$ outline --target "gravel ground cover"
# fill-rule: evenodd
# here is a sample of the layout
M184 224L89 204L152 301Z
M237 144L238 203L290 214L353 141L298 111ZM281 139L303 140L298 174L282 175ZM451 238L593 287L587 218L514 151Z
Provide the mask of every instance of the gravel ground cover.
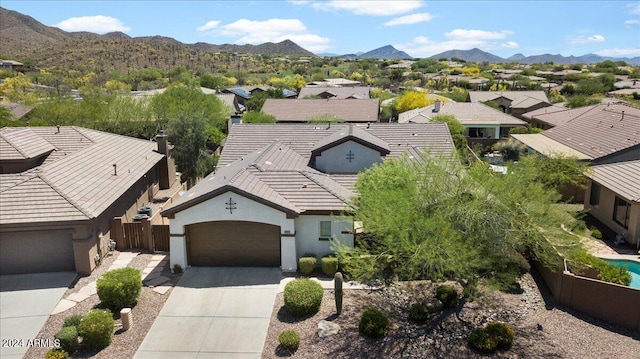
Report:
M335 315L334 295L332 290L325 290L321 311L312 317L300 320L289 316L283 306L283 296L280 292L275 301L271 324L267 337L262 358L288 357L293 358L487 358L487 354L480 354L467 347L467 337L471 329L495 320L508 323L516 330L516 338L512 349L490 356L500 358L640 358L640 333L624 329L580 314L556 304L545 289L539 290L540 281L534 273L525 275L521 281L521 289L518 293L484 292L477 301L466 303L456 309L441 312L436 318L423 325L412 324L408 319L408 309L412 303L412 298L428 295L434 291L435 285L428 282L415 282L410 285L401 284L379 290L345 290L343 312L339 317ZM390 332L385 338L377 340L368 339L359 333L358 324L362 311L369 307L378 307L388 313L392 324ZM294 352L284 350L278 346L278 335L285 329L293 329L299 332L302 340L299 349ZM329 320L341 326L340 334L320 339L316 334L318 322L322 320Z

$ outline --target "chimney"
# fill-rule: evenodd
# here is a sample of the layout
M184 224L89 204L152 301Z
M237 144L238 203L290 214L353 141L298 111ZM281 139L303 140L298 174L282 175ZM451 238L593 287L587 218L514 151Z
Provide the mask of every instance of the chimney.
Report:
M160 130L159 134L155 137L157 144L158 148L158 152L163 154L168 155L168 145L167 136L165 135L163 130Z
M434 106L433 112L439 112L441 107L441 101L438 99L436 99Z

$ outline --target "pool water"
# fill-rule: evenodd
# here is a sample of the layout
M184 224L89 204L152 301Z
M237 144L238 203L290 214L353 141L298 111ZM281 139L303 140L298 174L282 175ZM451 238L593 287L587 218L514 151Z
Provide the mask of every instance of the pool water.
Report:
M627 260L620 260L604 259L607 263L620 267L626 266L631 275L632 279L629 287L640 289L640 262L631 261Z

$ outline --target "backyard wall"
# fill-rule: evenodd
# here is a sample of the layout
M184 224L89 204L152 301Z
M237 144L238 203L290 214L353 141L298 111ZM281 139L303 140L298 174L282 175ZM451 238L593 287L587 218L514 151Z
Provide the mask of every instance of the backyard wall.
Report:
M593 317L607 321L640 332L640 290L576 275L568 271L552 271L535 261L535 266L549 287L555 300L568 307Z

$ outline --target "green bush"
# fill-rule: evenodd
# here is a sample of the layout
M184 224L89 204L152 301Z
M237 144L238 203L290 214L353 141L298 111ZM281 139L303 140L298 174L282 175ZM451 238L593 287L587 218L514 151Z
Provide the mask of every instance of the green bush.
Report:
M126 307L132 307L136 304L141 291L142 285L140 270L128 267L107 271L97 282L97 293L102 303L115 313Z
M485 328L486 332L497 339L497 345L498 349L508 349L512 346L515 335L515 332L512 327L505 323L499 322L489 322Z
M321 262L322 272L326 275L330 277L334 276L338 269L338 259L334 254L330 254L322 257Z
M73 315L66 318L65 319L63 325L63 327L68 327L72 326L77 328L78 324L79 325L82 318L82 316L80 315Z
M63 349L59 348L55 348L48 351L45 355L45 359L67 359L69 356L67 352Z
M603 238L603 234L602 233L599 229L595 228L591 230L591 236L597 239L601 239Z
M373 308L367 308L362 314L359 324L359 331L363 334L372 338L379 338L384 337L389 332L390 322L387 315L379 309Z
M479 351L491 353L496 351L498 349L504 350L508 349L512 346L515 335L515 331L508 324L499 322L490 322L483 328L476 328L471 331L468 340L468 344L470 347Z
M284 305L288 313L296 317L302 317L315 314L318 312L321 305L323 294L323 288L319 283L307 278L297 279L290 282L285 286L284 293Z
M78 333L83 340L83 344L92 349L102 349L106 347L110 344L115 324L112 313L107 310L94 309L83 317L78 328Z
M436 288L436 298L441 301L446 309L450 309L456 307L458 304L458 294L455 288L449 285L442 285Z
M414 322L417 323L421 324L426 322L429 318L429 311L426 305L420 303L416 303L411 306L409 312L409 319Z
M492 336L483 328L474 328L470 333L468 339L468 343L469 347L482 352L495 352L497 348L497 340Z
M317 259L315 255L311 254L304 254L299 260L299 264L300 272L304 275L310 275L313 271L315 268L317 261Z
M60 347L68 353L73 353L78 349L79 345L78 334L76 326L65 326L55 334L54 338L59 340Z
M175 274L179 274L183 272L183 268L178 264L174 264L173 269L173 273Z
M278 339L281 346L286 349L293 350L297 350L299 346L300 342L300 336L297 331L293 330L285 330L279 335Z

